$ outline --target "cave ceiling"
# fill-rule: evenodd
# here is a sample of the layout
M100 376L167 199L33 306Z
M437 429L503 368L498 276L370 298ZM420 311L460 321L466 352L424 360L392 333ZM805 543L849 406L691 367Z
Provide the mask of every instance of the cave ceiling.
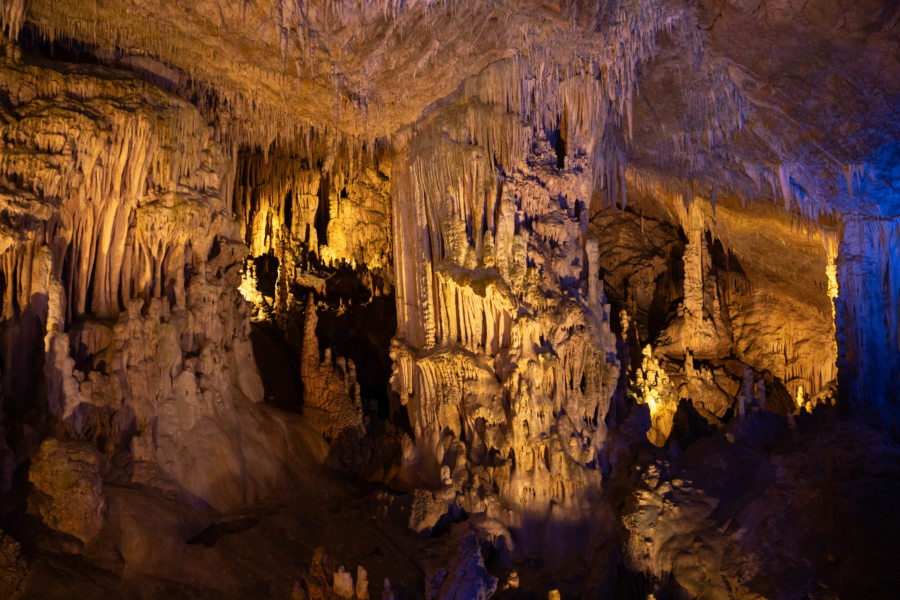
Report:
M888 218L898 212L897 176L888 165L897 151L900 103L900 45L897 2L775 1L640 2L625 0L602 2L440 1L316 2L277 0L167 2L163 0L68 2L29 0L24 7L25 26L36 40L65 42L109 65L126 68L210 108L242 140L265 148L276 139L289 144L311 130L369 147L401 145L424 116L436 111L471 78L493 68L485 85L520 102L545 102L555 91L556 116L581 110L607 113L587 124L588 135L616 145L638 172L705 195L733 193L744 198L778 197L787 207L813 219L833 210ZM566 80L581 77L599 79L611 102L573 101ZM12 2L6 26L19 27Z

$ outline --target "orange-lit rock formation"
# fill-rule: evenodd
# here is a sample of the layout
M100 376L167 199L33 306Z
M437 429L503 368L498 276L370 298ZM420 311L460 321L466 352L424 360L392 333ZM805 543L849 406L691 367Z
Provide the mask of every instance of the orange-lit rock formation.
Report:
M0 595L12 597L321 598L656 597L749 598L882 596L897 586L891 541L899 532L895 459L900 428L900 58L900 12L893 2L671 1L163 0L4 0L0 10Z

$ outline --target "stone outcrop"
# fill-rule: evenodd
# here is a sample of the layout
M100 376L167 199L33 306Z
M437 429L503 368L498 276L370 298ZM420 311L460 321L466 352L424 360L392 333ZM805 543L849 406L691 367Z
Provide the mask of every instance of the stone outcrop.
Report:
M327 440L336 440L343 435L362 435L364 429L361 400L359 386L356 381L354 363L339 356L332 364L331 349L326 349L324 360L319 359L319 343L316 334L317 319L315 303L311 294L307 300L304 328L303 353L301 360L301 374L304 384L303 411L321 430Z
M239 242L239 226L227 217L235 168L226 148L193 105L173 99L157 88L131 78L111 80L103 69L62 72L6 61L3 71L3 87L10 100L4 134L5 214L23 224L4 238L7 244L0 268L4 282L4 385L6 410L17 410L37 388L30 362L42 353L47 411L73 435L93 441L101 451L100 476L152 486L164 480L204 503L226 510L262 494L276 475L284 451L257 452L255 446L284 443L241 425L242 419L267 420L252 407L264 394L249 340L249 309L237 291L245 249ZM270 464L251 475L239 466L249 459Z
M0 532L0 593L11 598L18 591L25 579L27 571L27 562L21 551L21 546L13 537Z
M665 592L668 579L685 593L698 598L766 598L787 595L832 594L846 572L870 561L880 562L866 546L881 534L865 526L846 528L841 522L851 514L866 514L867 520L887 509L884 491L876 493L878 500L862 500L880 484L870 474L888 467L897 448L884 444L884 437L865 427L836 422L818 423L818 427L788 438L786 423L770 414L759 414L689 448L680 465L692 465L687 469L660 457L643 466L623 519L629 534L625 559L631 568L652 574L647 590ZM877 589L883 576L873 563L872 578L860 584L855 593L864 596ZM825 451L836 437L849 434L845 427L854 428L853 444ZM854 461L860 452L867 453L870 461L863 469L869 474L857 479ZM831 456L824 462L816 458L820 450ZM862 511L859 500L870 506ZM802 561L794 557L803 552Z
M49 528L71 535L86 544L92 541L103 527L107 504L103 488L100 457L94 448L89 444L77 442L61 442L49 437L41 446L38 452L32 459L29 471L29 480L35 491L31 498L29 508L37 514Z
M601 283L587 280L592 272L581 245L582 220L590 201L589 178L582 163L560 172L547 141L535 138L536 153L520 153L527 131L509 130L510 141L496 140L497 158L509 156L503 166L506 176L498 180L485 159L492 149L457 142L439 123L410 144L411 168L395 166L393 171L396 206L394 213L398 330L391 350L395 363L392 385L406 406L414 432L420 466L425 477L434 481L445 468L466 510L485 513L513 527L522 527L525 512L537 512L549 518L570 518L589 510L577 499L600 482L599 464L606 430L604 420L618 379L619 365Z
M497 579L487 574L478 541L473 533L463 538L459 546L459 553L447 567L439 569L428 576L427 581L426 598L433 599L461 600L465 599L480 600L487 600L493 595L497 587Z

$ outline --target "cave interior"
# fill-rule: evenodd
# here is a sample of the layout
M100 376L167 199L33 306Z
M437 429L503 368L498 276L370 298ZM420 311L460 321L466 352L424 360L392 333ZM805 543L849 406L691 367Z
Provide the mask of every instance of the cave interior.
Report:
M0 599L382 599L843 600L890 597L900 589L900 160L900 1L884 0L1 0L0 22Z

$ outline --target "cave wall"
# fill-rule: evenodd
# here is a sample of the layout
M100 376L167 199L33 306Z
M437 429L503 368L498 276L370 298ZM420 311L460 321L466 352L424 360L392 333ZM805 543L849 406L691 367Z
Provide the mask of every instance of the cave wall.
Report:
M28 458L37 440L23 429L90 440L103 458L101 469L107 479L165 489L185 499L225 510L253 500L285 472L271 466L283 461L292 443L239 424L247 419L266 421L275 429L289 427L256 407L264 395L249 340L249 309L237 290L246 249L228 209L235 173L235 156L195 107L124 73L88 67L51 69L8 59L4 64L4 215L7 220L3 266L4 411L16 419L17 460ZM257 463L251 473L243 465L248 461Z
M764 210L750 220L732 203L686 195L626 167L622 144L632 133L630 95L634 68L657 50L647 39L607 65L620 75L615 80L565 75L551 85L534 77L535 63L504 60L467 83L398 146L381 152L324 130L309 129L292 144L278 142L260 151L222 133L230 128L187 103L161 108L165 92L131 79L125 87L95 74L51 75L11 60L9 89L18 112L40 110L45 97L68 100L45 110L54 118L19 119L18 142L53 154L59 175L27 166L34 155L11 152L7 172L17 190L50 205L40 230L47 252L33 242L16 244L5 256L5 310L15 317L7 339L19 336L21 308L33 293L31 267L41 270L38 289L47 290L50 314L36 323L48 322L48 400L54 415L69 420L80 404L109 406L118 392L105 381L118 363L130 368L119 384L133 388L137 363L159 362L146 376L161 392L140 400L133 432L120 435L141 440L177 380L179 395L199 389L203 404L213 407L232 397L261 400L261 385L249 358L248 313L235 291L235 280L256 314L277 319L296 352L342 381L335 389L351 414L359 409L354 366L322 347L302 323L311 318L308 293L343 304L347 290L329 290L335 270L350 269L371 297L396 290L397 330L391 352L394 362L393 391L407 410L421 476L436 481L460 478L477 490L470 466L492 483L515 463L525 479L499 492L513 505L527 505L523 489L546 500L579 496L538 471L552 462L544 438L560 436L555 455L587 472L601 464L607 413L616 391L623 393L613 319L599 283L599 271L614 272L614 257L586 243L592 236L603 244L605 230L587 227L593 217L630 219L628 195L650 197L657 217L680 231L680 274L662 308L676 313L651 342L670 372L668 403L677 403L687 383L688 395L707 396L709 410L721 419L733 406L739 374L725 360L752 365L754 386L769 373L794 397L801 389L815 396L834 378L828 294L789 294L753 257L757 244L788 243L802 247L816 292L826 292L825 242L802 243L800 229ZM679 38L689 25L650 10L622 24ZM9 395L24 397L36 378L11 376L34 362L38 346L30 354L6 352ZM699 384L685 362L715 360L720 379ZM168 351L133 352L125 339L138 337L137 321L145 321L146 338ZM733 272L711 263L716 243L739 264ZM204 302L227 306L221 333ZM96 130L97 140L66 141L65 131ZM217 372L218 387L187 380L184 369L200 378ZM93 121L69 124L86 117L73 106L98 104ZM648 280L640 291L646 313L655 294ZM23 96L22 77L39 89ZM197 414L172 429L191 430ZM303 391L307 405L323 385ZM781 272L806 268L799 263L779 265ZM235 357L218 362L214 346ZM66 352L64 330L76 351ZM635 290L612 290L624 299ZM799 325L809 305L811 318Z
M467 144L439 124L411 142L407 159L394 164L393 182L398 328L391 352L396 365L392 383L409 413L421 465L432 478L442 469L444 483L453 483L468 510L483 512L521 529L527 519L575 519L591 510L581 502L589 488L599 485L606 414L617 385L619 366L609 312L598 278L589 279L589 259L582 247L583 214L576 207L590 201L590 171L582 157L565 170L557 169L557 155L547 139L519 124L517 115L496 113L498 107L487 105L475 119L490 117L509 121L509 141L499 140L492 158L486 145ZM492 160L505 175L497 177ZM471 138L490 139L474 131ZM502 501L497 505L492 486Z
M870 422L896 433L898 414L898 383L900 376L900 348L898 344L898 299L900 280L898 273L897 223L892 221L871 220L848 217L844 223L844 230L837 265L837 275L841 292L834 303L837 316L837 342L839 349L839 381L854 410L862 414Z
M725 589L706 580L726 571L737 589L750 581L715 552L750 553L711 524L716 482L685 482L669 464L704 436L717 459L749 451L755 458L734 468L787 505L794 500L766 454L801 422L828 419L818 406L834 404L897 436L900 366L898 243L894 145L872 141L893 135L896 85L886 76L868 117L855 97L844 135L835 101L806 98L785 111L776 87L797 91L778 65L732 43L755 30L764 38L835 34L841 42L815 45L792 64L798 72L815 73L821 53L853 50L847 26L882 51L897 14L860 3L839 19L831 8L785 20L769 1L763 8L778 21L762 33L739 1L719 9L666 2L555 3L515 4L245 2L239 5L143 3L143 20L105 0L82 16L76 4L5 2L0 10L5 56L0 59L0 390L0 511L23 510L82 551L111 527L133 528L121 494L148 492L216 517L260 503L287 488L307 486L322 465L409 493L408 529L437 537L470 514L495 539L463 542L479 593L493 589L482 552L503 537L517 556L540 551L564 565L613 564L626 551L628 568L676 580L692 595ZM815 81L832 100L894 71L885 51L856 75ZM621 550L608 495L621 492L628 461L639 462ZM263 342L283 360L259 370L250 332ZM277 377L280 365L294 370L295 386L269 385ZM669 527L671 490L686 509ZM682 557L695 536L708 546ZM455 584L452 576L426 585L446 590ZM136 550L126 558L151 569ZM749 504L753 523L766 510ZM70 478L77 495L56 485ZM781 52L800 51L777 38Z

